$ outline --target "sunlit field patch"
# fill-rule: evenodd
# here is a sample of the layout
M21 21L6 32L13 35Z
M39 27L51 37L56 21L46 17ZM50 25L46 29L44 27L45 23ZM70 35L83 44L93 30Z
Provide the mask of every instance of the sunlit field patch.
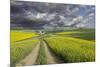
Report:
M55 33L58 34L63 34L61 35L67 34L71 34L82 33L78 31L71 31L69 32L65 32Z
M17 41L25 39L36 36L39 36L34 32L30 32L24 31L12 30L11 31L11 42Z

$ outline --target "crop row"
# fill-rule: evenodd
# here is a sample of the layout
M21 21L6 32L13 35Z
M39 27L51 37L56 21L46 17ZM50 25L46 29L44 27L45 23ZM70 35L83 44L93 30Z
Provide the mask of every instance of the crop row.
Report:
M63 62L69 62L67 63L72 62L86 62L95 61L95 43L90 41L80 39L69 37L64 37L56 36L52 36L54 37L45 38L46 42L47 42L49 47L50 47L53 52L63 60L65 61Z

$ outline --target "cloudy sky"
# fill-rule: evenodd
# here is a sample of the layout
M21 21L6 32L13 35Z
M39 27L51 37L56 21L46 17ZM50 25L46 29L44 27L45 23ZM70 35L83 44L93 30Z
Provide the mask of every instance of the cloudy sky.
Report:
M15 1L11 0L11 26L14 26L12 27L16 26L27 27L38 28L53 27L57 26L58 27L81 27L94 28L95 26L95 6L91 5L83 5L67 4L63 4L51 3L35 2L31 2Z

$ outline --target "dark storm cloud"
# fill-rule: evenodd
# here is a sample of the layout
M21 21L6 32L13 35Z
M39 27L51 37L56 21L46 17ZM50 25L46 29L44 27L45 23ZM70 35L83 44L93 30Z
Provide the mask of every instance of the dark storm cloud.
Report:
M26 27L27 26L38 27L43 28L41 27L46 27L46 25L63 26L78 27L84 26L85 27L86 25L90 27L90 26L93 27L94 27L94 22L95 8L94 6L86 5L78 5L66 4L62 4L48 3L32 2L13 1L13 0L11 2L11 18L12 22L11 22L12 24L16 23L21 24L21 25Z

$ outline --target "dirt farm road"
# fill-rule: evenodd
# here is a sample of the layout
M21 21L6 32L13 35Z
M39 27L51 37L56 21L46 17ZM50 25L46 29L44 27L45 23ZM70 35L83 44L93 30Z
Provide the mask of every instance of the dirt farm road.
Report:
M38 60L39 50L41 47L40 48L40 43L36 45L36 46L29 55L28 55L18 63L17 62L16 66L28 66L37 64L36 60L37 61ZM42 44L44 47L45 52L44 50L45 54L45 57L46 55L45 59L47 63L45 64L53 64L62 63L62 59L61 61L49 48L45 41L41 41L44 43Z

